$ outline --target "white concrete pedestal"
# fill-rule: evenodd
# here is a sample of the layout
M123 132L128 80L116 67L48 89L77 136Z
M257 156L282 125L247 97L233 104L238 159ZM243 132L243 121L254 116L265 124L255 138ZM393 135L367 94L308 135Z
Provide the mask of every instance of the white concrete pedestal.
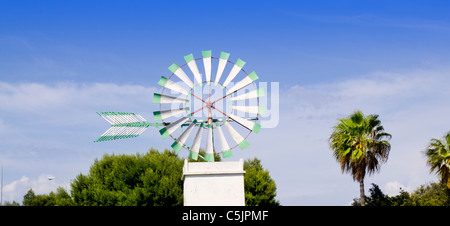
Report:
M244 183L244 178L243 161L241 158L239 161L231 162L193 162L191 163L185 160L183 169L184 191L184 206L245 206Z

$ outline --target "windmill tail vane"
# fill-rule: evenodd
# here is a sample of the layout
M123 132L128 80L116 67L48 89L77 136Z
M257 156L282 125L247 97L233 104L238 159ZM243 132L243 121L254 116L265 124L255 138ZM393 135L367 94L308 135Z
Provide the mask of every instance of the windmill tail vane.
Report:
M96 140L93 142L99 142L103 141L116 140L120 139L137 137L145 131L148 127L152 126L156 127L165 125L162 123L151 123L146 120L140 115L136 113L120 112L102 111L96 113L99 115L109 123L110 123L111 127L105 132Z
M141 134L148 128L151 126L158 128L170 125L170 123L151 123L146 120L140 115L136 113L120 112L105 111L95 112L104 119L109 123L110 123L111 127L106 131L96 140L93 142L98 142L138 137ZM181 125L181 127L185 127L190 125L190 122ZM217 121L216 119L213 121Z

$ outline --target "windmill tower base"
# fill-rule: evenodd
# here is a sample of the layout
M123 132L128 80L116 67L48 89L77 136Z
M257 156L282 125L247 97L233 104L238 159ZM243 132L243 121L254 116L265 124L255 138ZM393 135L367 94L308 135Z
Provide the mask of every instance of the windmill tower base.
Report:
M184 180L184 206L245 206L244 183L243 159L233 162L190 162L186 159L184 163L182 180Z

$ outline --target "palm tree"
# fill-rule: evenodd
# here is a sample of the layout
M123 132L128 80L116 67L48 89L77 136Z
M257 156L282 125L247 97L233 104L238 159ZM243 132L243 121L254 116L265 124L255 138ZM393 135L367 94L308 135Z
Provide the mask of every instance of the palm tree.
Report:
M366 116L360 111L358 110L346 118L339 119L339 123L335 126L329 139L330 143L330 147L333 151L333 155L340 164L342 173L349 172L353 175L353 180L360 183L360 194L361 204L363 207L365 203L364 186L364 180L366 173L370 175L379 170L380 164L387 161L389 153L391 147L389 142L385 139L391 139L391 134L384 132L384 129L377 115L370 115Z
M440 175L441 183L446 184L449 189L450 187L450 132L448 132L443 138L442 140L436 139L431 139L431 140L425 152L427 159L427 165L431 167L430 170L431 174L434 170L436 174Z

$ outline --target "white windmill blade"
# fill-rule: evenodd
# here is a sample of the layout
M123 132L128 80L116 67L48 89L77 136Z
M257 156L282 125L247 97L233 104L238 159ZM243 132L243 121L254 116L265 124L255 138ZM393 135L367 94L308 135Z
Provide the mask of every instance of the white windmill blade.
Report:
M236 143L242 150L248 147L249 145L249 143L245 140L243 136L238 133L231 125L231 124L226 121L224 123L228 131L233 139Z
M227 116L236 122L240 124L246 128L254 132L258 133L261 128L261 125L253 121L251 121L247 120L235 115L231 114L226 114Z
M167 103L187 103L190 101L187 99L176 97L165 95L164 94L154 93L153 102L154 103L158 103L162 104Z
M245 87L250 84L254 81L258 79L258 77L254 71L251 73L243 79L230 89L227 91L227 95L231 93L235 92Z
M191 71L194 75L194 77L198 83L202 86L203 84L202 77L197 66L193 56L193 54L190 54L184 57L184 58Z
M230 54L225 52L221 52L219 60L218 69L216 74L215 83L217 85L222 75L226 64L230 55Z
M177 153L179 152L185 143L187 139L191 133L194 128L197 121L198 120L194 120L182 134L178 138L171 146Z
M210 162L214 162L214 152L213 135L213 131L211 123L206 126L208 127L207 132L206 149L205 156L204 156L206 161Z
M189 107L184 108L174 109L173 109L161 111L157 111L153 112L154 117L154 121L156 121L168 118L182 113L189 110Z
M263 88L259 88L261 89L254 90L250 92L243 94L242 94L238 96L229 98L230 101L244 100L251 99L264 96L265 95L264 90Z
M201 141L203 129L203 123L201 123L195 137L193 141L193 143L190 150L189 157L197 161L199 152Z
M253 114L257 114L264 115L266 110L266 107L262 106L232 106L232 109L239 111L248 113Z
M170 80L163 76L161 76L161 78L158 83L160 85L164 87L174 91L180 93L187 95L191 94L189 93L190 92L178 84Z
M185 123L189 118L188 117L184 117L174 122L169 124L168 126L163 128L160 130L159 131L161 135L164 139L168 136L170 135L179 128L181 127L181 125Z
M174 62L168 69L184 82L187 85L191 88L192 88L195 86L186 74L177 63Z
M245 62L240 59L237 60L237 61L230 72L228 76L223 84L223 87L226 87L236 76L245 64L247 62Z
M212 56L211 58L212 52L213 51L202 51L203 62L205 71L205 75L207 84L209 85L211 80L211 62Z
M219 123L216 123L217 127L216 125L217 132L219 139L219 141L221 145L221 149L223 158L233 157L231 156L233 156L227 141L220 126L219 127Z

